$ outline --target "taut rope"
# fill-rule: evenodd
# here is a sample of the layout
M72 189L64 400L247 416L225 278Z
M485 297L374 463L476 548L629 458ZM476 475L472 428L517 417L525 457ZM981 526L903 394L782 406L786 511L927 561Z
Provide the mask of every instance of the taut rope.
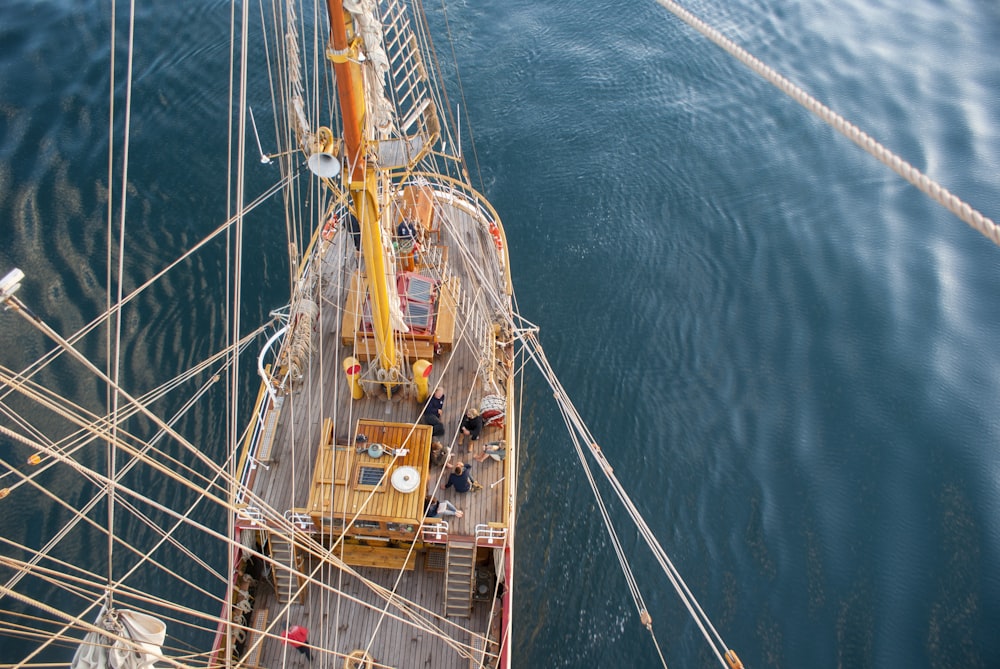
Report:
M773 85L915 186L995 244L1000 246L1000 230L995 222L952 193L947 189L898 156L859 128L835 112L699 18L672 0L657 0L657 2L694 29L729 53Z

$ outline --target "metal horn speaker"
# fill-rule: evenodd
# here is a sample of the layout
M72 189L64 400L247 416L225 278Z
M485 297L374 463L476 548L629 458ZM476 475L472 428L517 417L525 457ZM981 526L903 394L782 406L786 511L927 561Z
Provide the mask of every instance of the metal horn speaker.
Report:
M341 172L341 162L334 153L334 139L332 131L328 127L322 126L317 130L314 151L307 160L307 164L311 172L322 178L334 178Z
M334 178L341 172L341 164L337 157L330 153L320 152L309 156L307 163L309 170L318 177L325 178Z

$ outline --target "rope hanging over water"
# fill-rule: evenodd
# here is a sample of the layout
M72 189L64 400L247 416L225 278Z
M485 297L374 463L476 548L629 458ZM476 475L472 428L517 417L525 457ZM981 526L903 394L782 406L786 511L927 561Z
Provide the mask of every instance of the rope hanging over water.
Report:
M658 3L701 34L719 46L794 100L943 206L960 219L1000 247L1000 229L995 222L952 193L947 189L898 156L859 128L826 106L815 98L690 12L671 0L657 0Z
M556 376L544 353L535 328L519 330L517 334L525 350L525 354L542 373L553 392L587 477L634 600L641 622L651 635L661 662L666 667L660 646L652 629L652 621L639 590L638 584L624 552L590 468L586 465L582 449L587 450L608 482L642 538L650 549L659 565L720 664L735 669L743 669L743 664L734 651L729 648L687 585L626 491Z

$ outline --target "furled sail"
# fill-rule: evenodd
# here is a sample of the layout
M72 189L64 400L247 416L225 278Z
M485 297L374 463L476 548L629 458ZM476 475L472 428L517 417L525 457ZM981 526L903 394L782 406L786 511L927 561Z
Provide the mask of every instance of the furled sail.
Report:
M108 634L92 631L87 634L78 648L71 664L71 669L153 669L156 661L162 657L161 648L166 636L166 624L157 617L131 610L113 610L103 610L96 624L107 630Z

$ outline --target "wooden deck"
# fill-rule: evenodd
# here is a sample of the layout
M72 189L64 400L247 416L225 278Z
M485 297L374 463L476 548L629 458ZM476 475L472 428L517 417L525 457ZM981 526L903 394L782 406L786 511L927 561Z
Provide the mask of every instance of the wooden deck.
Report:
M266 668L304 663L304 658L277 638L287 625L307 626L313 651L312 667L342 667L346 653L366 648L381 667L478 667L480 662L470 663L473 648L483 648L494 601L474 601L470 617L444 619L446 574L439 564L442 547L420 543L407 555L408 542L396 545L367 541L335 546L355 565L360 555L387 568L364 567L342 570L323 558L319 546L333 543L328 535L309 535L315 526L304 529L312 548L296 551L299 572L315 575L301 598L285 605L264 579L258 583L255 609L268 609L270 622L253 664ZM321 442L353 445L359 419L414 424L423 412L410 389L399 389L389 397L381 391L353 401L341 365L345 357L358 352L343 345L349 338L342 328L356 326L356 311L351 312L349 294L357 295L357 257L346 235L337 235L323 262L319 277L322 288L316 349L300 385L284 397L266 461L254 466L251 489L265 516L308 512L312 483L325 477L331 481L337 477L336 449L327 449L331 457L317 457ZM449 447L456 443L458 426L467 406L478 406L482 396L496 392L486 381L492 376L483 368L485 332L493 330L486 316L468 316L477 294L485 301L475 283L482 275L502 286L502 272L497 268L474 272L461 265L434 269L448 286L447 317L451 340L433 361L430 388L440 385L445 391L444 423L448 432L439 440ZM447 517L450 537L473 541L478 524L505 528L509 517L508 469L516 460L473 462L470 452L456 453L452 457L472 465L473 478L482 484L482 491L463 493L439 489L450 470L430 466L427 478L412 494L421 502L425 493L450 501L465 512L464 518ZM495 253L488 233L478 229L465 211L437 211L442 245L462 244L474 252ZM421 608L403 611L387 602L365 581L382 586ZM477 452L485 443L510 436L488 427L478 442ZM476 555L484 566L493 565L493 550L482 546ZM314 472L317 461L330 472ZM470 256L451 249L451 258ZM482 313L493 313L484 303ZM294 569L287 564L273 569Z
M400 611L392 607L383 615L384 602L345 586L343 593L361 598L369 607L344 597L312 595L307 603L289 605L280 617L271 620L272 628L259 647L258 666L271 668L292 665L341 668L344 663L344 656L358 649L368 649L378 666L399 667L470 668L470 660L445 643L439 633L399 621ZM430 609L443 608L444 574L427 571L420 556L414 570L404 572L396 588L398 595L412 601L420 601ZM441 621L426 613L423 617L443 633L447 633L469 653L477 639L481 640L488 623L491 603L474 603L472 618ZM313 661L307 665L295 650L281 642L280 632L293 625L302 625L308 629ZM361 575L390 589L397 581L397 571L370 568L361 570ZM330 572L325 578L337 584L338 573ZM465 630L479 630L475 634Z

